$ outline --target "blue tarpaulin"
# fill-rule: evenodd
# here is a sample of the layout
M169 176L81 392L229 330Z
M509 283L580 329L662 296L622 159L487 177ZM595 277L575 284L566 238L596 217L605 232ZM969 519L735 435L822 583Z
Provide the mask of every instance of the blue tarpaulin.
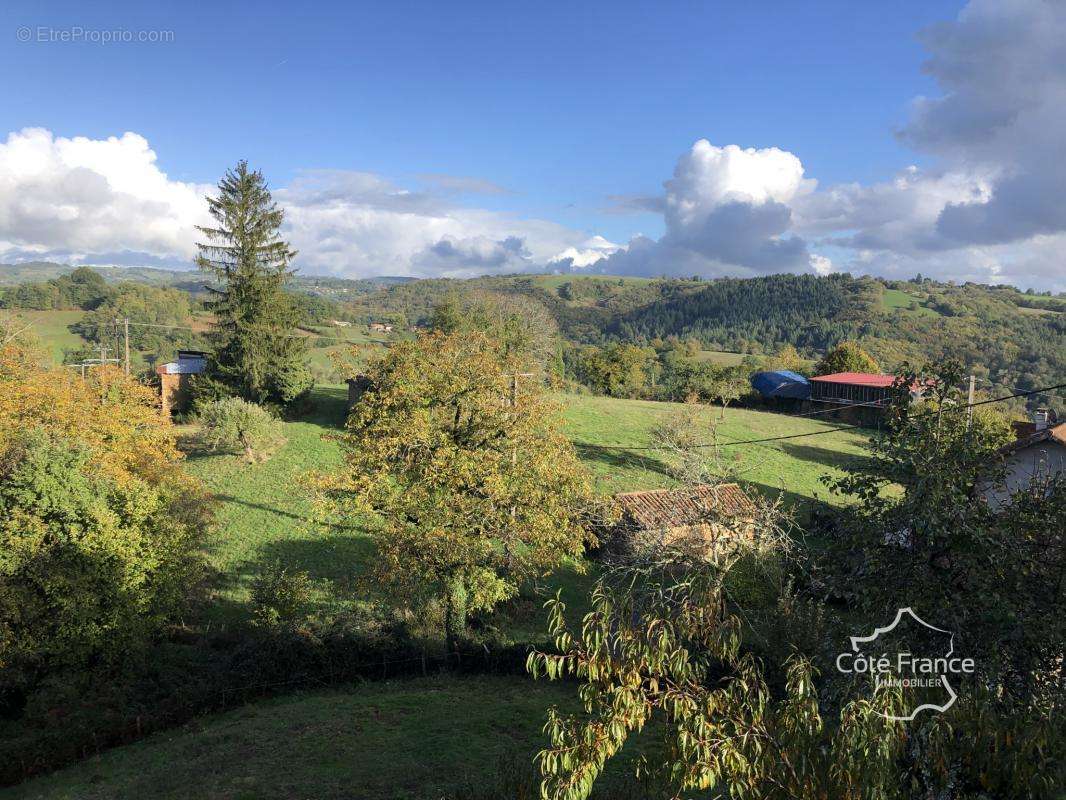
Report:
M752 375L750 380L752 387L765 397L774 398L808 399L810 395L810 385L805 377L789 370L759 372Z

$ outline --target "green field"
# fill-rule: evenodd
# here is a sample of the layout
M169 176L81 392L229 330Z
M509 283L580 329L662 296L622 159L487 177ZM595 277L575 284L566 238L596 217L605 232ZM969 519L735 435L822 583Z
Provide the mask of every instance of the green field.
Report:
M695 356L696 361L713 363L719 366L736 366L741 364L748 355L743 353L739 353L727 351L701 350Z
M885 288L882 295L882 307L887 311L908 311L914 314L924 316L939 316L938 312L923 305L925 298L907 293L901 290ZM912 302L918 303L918 308L914 310L909 310Z
M838 425L813 418L802 418L745 409L727 409L717 429L720 443L802 433L818 433L809 437L764 444L720 448L724 460L739 472L741 478L768 492L785 491L787 498L797 502L814 499L829 500L820 479L823 474L841 475L838 468L849 460L861 457L870 433L855 429L837 430ZM580 453L595 475L598 489L604 492L626 491L672 485L666 466L653 452L608 450L605 446L629 445L639 447L649 445L648 433L658 421L682 408L681 404L587 396L564 396L566 429L577 445ZM707 406L703 411L710 420L719 420L721 408Z
M47 351L51 353L55 364L62 363L65 349L76 349L86 346L87 342L81 336L70 331L69 326L80 321L86 312L78 310L20 311L12 312L32 325L32 331Z
M345 388L320 386L314 393L315 412L302 421L285 423L286 442L267 462L248 465L238 456L190 454L189 470L202 478L221 501L216 528L206 550L215 575L215 596L206 613L218 622L245 618L252 581L267 562L277 560L307 571L321 583L323 599L345 589L363 573L374 550L370 538L356 525L323 531L311 517L312 508L300 479L310 471L328 469L340 463L338 445L324 437L339 427L345 412ZM790 502L829 498L819 479L825 473L839 474L838 467L849 459L861 457L865 432L852 430L835 431L832 423L741 409L728 409L718 431L721 442L827 430L827 434L764 445L721 448L725 461L757 489L773 494L782 491ZM597 490L604 493L671 486L668 467L655 452L614 449L619 445L646 447L650 430L661 418L682 408L677 404L560 394L565 428L593 475ZM551 588L562 587L569 599L578 600L589 579L563 568ZM539 618L515 623L524 635L528 625L539 626ZM705 407L707 418L718 419L720 408Z
M576 686L555 684L518 677L445 677L370 684L345 690L290 695L215 715L98 756L3 792L0 796L21 800L109 800L117 798L152 800L287 800L291 798L383 800L438 800L458 790L496 790L502 798L513 783L532 776L532 757L546 744L541 729L549 705L576 710ZM622 764L612 764L603 784L617 784L624 774Z

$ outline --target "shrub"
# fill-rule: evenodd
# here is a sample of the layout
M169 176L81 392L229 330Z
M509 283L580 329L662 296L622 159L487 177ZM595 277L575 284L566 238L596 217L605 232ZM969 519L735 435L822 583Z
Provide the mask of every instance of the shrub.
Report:
M9 691L32 684L44 673L66 668L80 668L93 662L114 663L131 651L165 620L183 596L198 528L171 518L167 492L135 476L121 482L93 468L88 447L38 429L8 441L0 460L0 685Z
M242 453L250 462L272 446L279 444L282 439L280 422L264 408L241 399L232 397L209 402L202 407L199 416L202 428L201 437L207 447L216 452Z
M273 562L266 567L257 578L252 588L252 597L255 619L262 624L271 625L297 622L304 618L310 604L313 585L309 574L305 571L287 569L279 562Z
M0 702L16 704L27 689L50 673L112 662L124 656L177 611L199 574L198 544L210 521L210 503L201 484L182 471L173 428L161 417L153 390L109 367L99 367L83 378L68 370L41 369L19 346L0 347Z

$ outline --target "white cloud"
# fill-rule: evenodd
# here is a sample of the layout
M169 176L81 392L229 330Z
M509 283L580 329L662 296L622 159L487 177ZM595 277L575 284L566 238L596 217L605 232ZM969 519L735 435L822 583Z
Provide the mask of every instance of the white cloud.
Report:
M579 247L588 235L546 220L521 218L510 214L453 204L445 197L428 192L415 192L398 187L376 175L338 171L306 172L289 187L274 192L286 212L286 234L300 254L299 263L310 272L326 272L344 276L389 275L465 277L484 274L523 271L545 263L570 248Z
M102 140L57 137L44 129L27 129L11 134L0 147L0 261L45 258L70 262L189 266L196 253L197 225L209 222L205 200L215 187L172 180L158 167L156 155L144 138L132 132ZM302 173L291 185L273 191L286 213L285 234L300 253L297 264L304 271L354 277L366 275L461 276L525 270L572 251L596 250L583 233L552 222L459 205L448 198L455 193L500 192L499 187L479 179L424 175L433 190L417 191L398 186L377 174L353 171L317 170Z
M1066 205L1061 201L1066 174L1063 144L1066 139L1066 63L1062 44L1066 39L1066 5L1042 0L973 0L954 21L929 28L920 37L931 55L924 68L944 90L939 97L916 99L909 122L898 134L902 141L937 158L931 171L906 170L893 182L866 187L841 185L805 198L797 206L797 230L835 234L835 243L870 252L841 267L919 272L947 278L1013 282L1020 285L1063 290L1066 284L1061 245L1066 233Z
M172 180L156 166L156 156L144 138L132 132L102 140L56 137L46 130L31 127L12 134L0 146L0 250L44 254L88 254L109 251L135 251L154 257L188 259L194 254L191 226L206 219L204 195L210 188Z
M593 265L623 248L599 235L595 235L576 247L568 247L549 260L548 266L554 269L574 269L578 270L585 269Z
M728 274L743 276L814 268L804 240L790 233L793 212L788 204L815 190L816 182L804 177L803 165L795 155L777 148L743 149L733 144L719 147L702 138L679 158L672 178L665 182L663 198L645 198L640 201L641 208L661 207L667 232L657 241L637 236L626 247L595 266L598 270L627 274L719 276Z
M726 204L765 205L771 201L786 204L798 194L812 190L816 182L804 179L803 165L795 155L777 148L757 149L742 149L736 145L718 147L701 138L679 159L672 178L665 182L665 214L668 226L677 229L699 224L719 208Z

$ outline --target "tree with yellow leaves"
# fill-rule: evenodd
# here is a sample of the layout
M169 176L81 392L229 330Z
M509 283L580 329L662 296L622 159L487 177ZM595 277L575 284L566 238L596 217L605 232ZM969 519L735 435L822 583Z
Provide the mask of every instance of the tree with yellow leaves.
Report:
M0 689L20 690L56 669L72 668L119 659L165 621L184 598L197 572L196 548L209 520L209 505L202 487L182 471L173 429L160 414L155 393L111 367L94 369L84 378L70 370L43 369L11 339L0 348Z
M369 368L370 388L354 407L341 440L347 465L341 473L317 477L318 489L334 511L367 518L377 543L376 575L382 585L409 602L441 599L445 609L445 632L450 648L464 631L468 611L487 610L516 593L522 581L550 572L568 557L579 556L588 537L581 517L591 500L590 485L569 441L555 427L553 408L540 384L520 373L520 365L506 358L486 335L473 331L452 334L434 333L395 346Z

